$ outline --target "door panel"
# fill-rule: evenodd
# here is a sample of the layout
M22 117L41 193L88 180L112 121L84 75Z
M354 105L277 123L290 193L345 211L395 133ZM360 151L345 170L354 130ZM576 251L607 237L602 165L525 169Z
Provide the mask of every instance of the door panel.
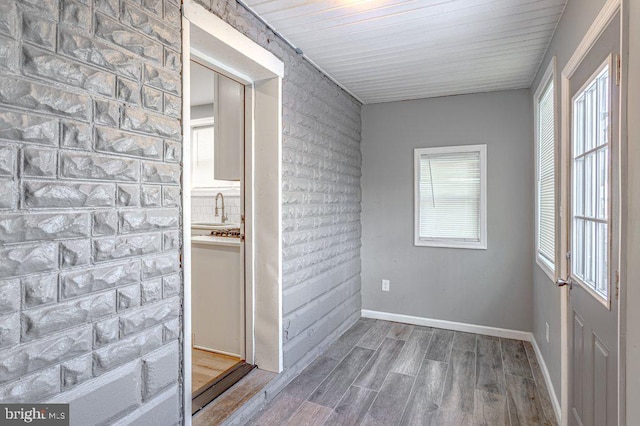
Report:
M607 402L608 398L607 385L609 381L608 373L609 357L609 352L595 334L592 336L593 346L593 366L594 388L594 425L607 425Z
M573 315L573 368L573 392L574 400L573 411L576 419L583 419L583 393L584 385L583 381L584 349L584 322L574 310Z
M566 200L570 213L564 227L570 247L567 266L573 286L569 298L570 326L569 349L570 375L569 398L570 410L569 425L603 426L617 424L617 385L618 311L615 282L618 262L618 157L619 153L618 118L619 99L616 78L620 33L620 17L618 13L596 42L569 80L571 131L568 165L570 169L568 187L565 192L570 197Z

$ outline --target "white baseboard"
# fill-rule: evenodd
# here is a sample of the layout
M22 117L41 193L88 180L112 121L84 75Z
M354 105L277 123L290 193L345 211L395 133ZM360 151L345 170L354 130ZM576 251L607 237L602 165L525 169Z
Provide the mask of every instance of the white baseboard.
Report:
M367 310L362 309L362 314L363 317L411 324L471 333L482 334L497 337L507 338L528 341L532 341L532 333L524 331L515 330L492 327L451 321L412 316L407 315Z
M240 354L237 354L220 350L210 348L202 346L196 345L192 345L193 348L202 350L204 351L216 353L237 358L244 359Z
M561 422L561 405L554 388L551 379L550 374L547 367L539 347L535 338L533 335L531 341L533 347L548 390L550 397L558 423L559 425Z

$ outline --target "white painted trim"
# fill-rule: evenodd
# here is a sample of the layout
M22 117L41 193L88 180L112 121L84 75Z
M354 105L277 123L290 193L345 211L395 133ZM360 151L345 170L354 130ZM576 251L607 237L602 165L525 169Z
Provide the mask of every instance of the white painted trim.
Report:
M534 123L534 156L535 160L534 217L534 253L536 262L541 269L554 284L556 280L556 266L560 255L559 246L559 234L557 231L560 224L560 204L558 186L559 156L559 115L558 92L557 59L555 55L551 60L542 78L541 78L533 97ZM539 214L538 197L539 193L538 182L539 175L538 160L539 155L538 142L538 110L539 100L546 88L553 81L554 121L554 152L555 216L555 228L556 232L554 265L550 265L547 261L539 255L539 245L538 234Z
M630 187L634 184L629 178L628 168L633 162L629 160L628 119L629 97L629 79L630 19L630 1L624 0L621 6L621 36L620 44L621 66L619 127L620 143L620 165L619 169L620 201L620 244L619 248L620 266L619 300L624 302L619 303L618 320L620 337L619 341L618 384L618 425L627 425L627 381L632 389L634 381L627 378L627 312L629 303L627 299L628 267L628 240L632 239L628 235Z
M621 4L621 0L608 0L603 7L588 30L562 71L562 74L572 76L586 55L591 49L602 33L607 27L611 20L620 9Z
M209 352L211 352L224 355L238 358L242 358L242 356L243 355L234 353L206 347L198 345L193 345L193 348L198 349Z
M252 147L254 173L253 188L248 187L254 212L260 212L252 217L255 228L253 243L254 247L253 270L254 276L253 295L255 302L255 364L262 369L278 373L283 370L282 284L282 91L282 79L278 77L257 82L253 86L253 107L255 112Z
M182 161L182 235L183 239L182 254L183 294L183 310L182 314L183 334L182 360L183 364L182 373L183 421L185 426L190 426L192 422L192 395L191 391L192 385L192 356L191 352L192 342L191 297L191 192L183 188L191 188L191 166L190 161ZM191 72L189 47L191 43L190 39L189 22L183 15L182 20L182 61L183 65L182 74L182 99L183 103L182 114L182 131L183 135L182 152L182 158L191 159L191 131L190 120L191 116L190 105L190 82Z
M254 116L253 88L248 84L245 88L245 142L243 146L244 172L240 201L241 205L241 212L244 212L244 220L240 222L241 233L245 235L244 250L241 250L242 262L244 266L242 273L244 282L255 283L254 265L252 261L255 257L254 232L255 226L253 217L254 205L252 197L252 188L246 183L254 182L255 158L253 142L254 138L254 125L253 120L249 118ZM255 286L246 284L244 293L246 314L245 323L245 345L246 363L255 364L255 309Z
M570 80L582 61L597 41L612 19L621 8L621 0L608 0L605 4L586 33L562 71L561 80L561 149L561 208L561 216L563 221L560 225L561 242L560 247L561 253L566 253L570 247L568 238L570 221L568 219L570 214L568 189L570 184L570 178L569 174L571 157L570 146L570 135L571 121L568 113L571 109ZM568 426L570 414L569 399L570 385L569 340L570 305L568 285L561 288L561 406L562 418L560 424L564 426ZM567 277L569 272L568 263L565 257L561 256L559 276ZM618 363L625 360L619 352L618 357ZM622 298L619 298L619 306L623 305ZM620 336L619 341L623 338Z
M192 1L186 0L183 4L184 14L188 21L206 31L229 49L248 59L247 63L252 62L253 67L257 66L263 68L267 75L262 78L284 77L284 63L274 55L245 36L230 25L218 17L202 6ZM251 75L247 72L246 76L250 77L252 82L261 78ZM232 74L244 74L238 72L237 68L231 68ZM228 69L229 67L222 62L218 63ZM247 71L256 71L253 68Z
M444 329L485 335L497 337L514 339L526 341L531 341L533 337L531 332L508 329L466 323L456 322L446 320L434 319L421 317L363 309L361 312L362 317L410 324Z
M532 335L531 343L534 349L536 357L544 378L554 410L556 417L556 419L559 423L561 420L561 405L557 395L551 379L550 374L545 361L534 335Z
M205 127L214 126L214 118L212 117L204 117L206 118L192 119L190 121L190 126L192 129L198 127Z
M487 250L487 200L488 196L487 191L487 144L479 144L477 145L464 145L440 147L432 147L418 148L414 149L414 245L418 247L432 247ZM460 153L458 152L479 152L480 156L480 237L479 241L465 241L450 239L439 239L435 238L431 239L420 238L419 234L420 218L420 187L419 183L420 177L420 159L423 154Z

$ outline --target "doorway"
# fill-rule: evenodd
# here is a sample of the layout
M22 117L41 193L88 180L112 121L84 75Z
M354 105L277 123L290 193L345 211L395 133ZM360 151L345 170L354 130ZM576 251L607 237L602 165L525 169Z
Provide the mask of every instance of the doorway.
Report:
M191 224L192 344L192 413L196 412L224 392L253 369L254 365L246 362L246 311L244 269L245 250L244 215L244 162L243 149L245 141L245 88L243 84L221 74L207 65L205 61L192 53L190 86L191 184Z
M618 425L620 337L619 309L620 229L620 94L619 69L621 22L619 9L608 10L604 20L601 15L585 38L591 37L589 45L583 43L563 72L562 90L563 108L563 164L565 171L562 187L563 198L562 231L563 253L561 265L563 279L558 280L558 284L566 288L563 293L565 300L563 343L563 409L567 425L591 424L600 425Z
M233 357L220 367L220 377L247 374L238 368L238 361L247 369L255 368L275 373L281 372L283 367L282 334L282 185L281 177L282 113L282 80L285 65L275 56L244 36L200 5L190 0L185 0L183 10L183 246L184 302L183 318L184 402L185 412L197 410L202 401L192 401L190 390L194 387L194 375L198 354L191 349L198 349ZM234 350L224 349L216 343L209 346L202 338L202 328L195 317L198 302L210 308L212 296L202 295L196 287L197 276L193 267L202 253L193 243L202 237L198 232L208 234L218 226L225 233L237 233L240 237L240 266L238 270L240 284L233 301L241 300L242 309L232 309L235 324L233 336L241 336ZM210 145L200 146L200 136L205 142L214 132L214 140L224 138L219 132L242 134L244 140L234 152L240 163L240 175L229 178L226 169L236 163L232 155L216 152L215 141L213 149L213 169L226 170L225 176L213 176L213 180L236 182L236 188L229 184L200 192L214 198L208 213L213 209L213 217L196 220L192 206L198 191L192 192L196 150L210 151ZM191 100L191 77L199 68L215 72L219 93L228 89L242 99L241 120L222 116L228 109L214 113L213 121L196 121L199 117L192 117ZM232 220L228 202L222 213L222 198L226 202L239 192L238 215ZM208 165L201 163L196 167L202 172ZM216 271L204 272L205 277L214 275ZM228 160L216 163L216 156ZM208 171L200 175L212 177ZM217 322L209 320L214 328ZM210 260L203 263L211 267ZM226 238L230 235L216 235Z

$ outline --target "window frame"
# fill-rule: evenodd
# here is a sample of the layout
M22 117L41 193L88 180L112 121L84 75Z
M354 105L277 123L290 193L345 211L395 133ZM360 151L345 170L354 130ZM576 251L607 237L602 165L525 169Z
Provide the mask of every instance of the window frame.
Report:
M535 178L534 183L534 251L536 263L548 277L551 281L556 282L559 262L559 250L560 246L559 229L559 193L558 189L559 153L559 110L558 105L559 97L556 67L556 57L554 56L551 60L537 87L533 97L534 123ZM540 206L539 197L540 193L539 186L540 173L539 162L540 156L538 119L539 121L539 105L540 101L548 86L553 82L553 100L554 140L554 211L555 215L554 222L554 261L552 265L547 259L540 255L539 226L539 210Z
M574 241L575 231L572 224L569 226L568 249L571 254L569 261L569 269L572 280L591 295L608 310L611 309L613 285L612 272L615 269L612 264L612 222L614 205L612 199L613 189L612 185L613 181L612 172L613 167L612 160L612 146L613 142L611 129L608 133L608 140L606 145L608 150L607 159L607 167L608 193L606 209L607 241L606 263L607 267L606 275L607 279L607 294L604 295L591 286L581 277L576 274L573 267L574 255ZM574 133L573 110L575 102L604 70L607 67L610 86L615 68L614 55L609 55L586 80L580 88L571 96L570 103L571 107L570 120L571 129L569 160L571 162L569 180L569 220L571 224L575 218L574 199L574 149ZM611 124L612 98L609 92L609 127ZM595 153L603 147L599 146L591 149ZM594 219L585 219L591 221Z
M414 149L414 245L418 247L433 247L487 250L487 144L477 144L475 145L465 145L434 147L418 148ZM440 154L465 153L467 152L478 152L480 156L480 206L479 210L480 218L480 237L479 241L466 241L450 239L434 238L428 239L419 236L420 225L420 160L422 155L427 154Z

